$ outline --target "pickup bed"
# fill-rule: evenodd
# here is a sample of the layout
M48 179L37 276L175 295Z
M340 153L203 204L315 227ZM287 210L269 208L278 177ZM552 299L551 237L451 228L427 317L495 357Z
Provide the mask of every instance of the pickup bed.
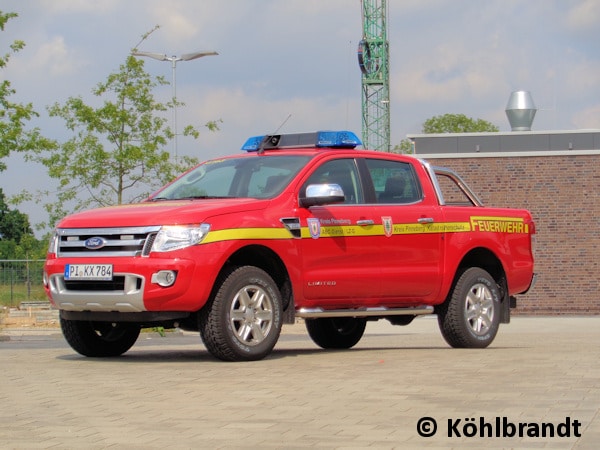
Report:
M282 325L302 319L312 340L323 349L347 349L359 343L368 321L386 319L396 325L406 325L419 315L436 314L443 337L453 347L485 348L494 340L500 323L508 323L516 295L529 291L535 279L532 243L536 226L527 210L485 207L457 174L410 156L354 149L361 143L352 132L320 132L253 137L244 146L245 153L213 160L198 165L140 203L95 209L70 215L58 224L50 244L44 271L45 290L54 306L59 309L62 332L73 349L84 356L118 356L132 347L144 326L198 330L206 347L216 358L233 361L262 359L271 352L279 337Z

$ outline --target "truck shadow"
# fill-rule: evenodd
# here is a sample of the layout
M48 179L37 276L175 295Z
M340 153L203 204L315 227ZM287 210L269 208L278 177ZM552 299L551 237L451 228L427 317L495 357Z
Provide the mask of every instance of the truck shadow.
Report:
M391 351L409 353L414 356L414 352L424 352L423 357L430 358L432 353L447 352L487 352L500 350L513 349L508 347L492 347L485 349L453 349L443 345L437 346L378 346L357 348L342 350L327 350L319 348L296 348L276 349L263 360L238 362L223 362L212 355L198 343L197 348L133 348L123 355L116 357L99 358L87 357L75 353L56 356L58 360L75 362L88 361L92 363L118 362L120 364L153 363L161 364L172 363L195 362L223 364L259 364L275 360L283 360L293 358L313 357L318 358L325 356L342 360L346 358L353 359L358 355L372 353L374 358L380 358Z

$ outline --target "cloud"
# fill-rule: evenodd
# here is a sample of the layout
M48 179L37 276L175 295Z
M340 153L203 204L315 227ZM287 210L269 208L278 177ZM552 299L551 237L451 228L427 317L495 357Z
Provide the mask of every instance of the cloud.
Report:
M190 12L185 6L176 7L179 2L168 1L170 2L154 2L150 3L148 13L160 27L160 31L158 31L166 41L171 45L176 45L181 42L190 39L198 34L202 18L196 14L189 14Z
M562 72L565 80L565 84L569 86L569 90L571 94L570 98L580 98L584 99L589 96L600 91L600 79L597 74L600 73L600 60L596 59L592 59L584 55L577 54L572 56Z
M34 70L53 76L61 76L74 73L81 67L85 65L85 59L75 54L75 52L67 47L64 36L54 36L49 41L45 42L38 47L33 55L27 62L27 66Z
M184 124L223 119L220 133L202 133L198 141L179 140L182 150L203 158L237 151L245 137L275 130L292 113L282 131L305 131L323 128L346 128L361 132L361 80L355 52L362 33L360 1L356 0L238 0L216 1L180 0L29 0L6 2L20 17L10 21L2 37L6 43L19 38L27 43L25 50L13 56L2 74L17 91L14 101L33 101L37 110L44 112L44 106L78 95L90 103L92 88L117 69L141 35L156 25L161 26L139 49L177 55L198 50L218 50L220 56L191 61L177 66L177 95L188 104L179 111L180 130ZM423 122L436 114L459 113L491 121L504 130L510 129L504 111L511 90L530 90L539 109L534 126L536 130L600 127L598 115L600 92L600 1L596 0L422 0L388 1L387 21L390 50L390 78L392 145L397 144L408 133L419 133ZM171 82L171 68L169 63L146 60L145 69L153 76L161 75ZM53 121L40 122L44 135L64 137L65 129ZM20 176L10 170L1 174L5 193L13 184L19 191ZM168 85L156 91L157 101L169 101L172 89ZM39 169L28 167L28 174Z
M576 5L567 13L567 26L572 30L579 32L591 29L597 29L600 18L600 3L596 0L585 0L576 2Z
M576 128L581 129L595 129L597 130L600 124L600 103L595 105L578 112L573 115L573 123Z
M266 99L256 92L240 87L232 89L228 88L208 90L202 93L182 92L188 99L186 106L178 111L180 127L188 123L203 124L210 120L222 119L221 131L216 133L203 132L199 140L195 142L182 140L182 154L197 154L200 150L204 158L228 154L239 151L243 140L248 137L273 132L278 129L282 132L300 132L324 129L349 129L355 131L360 130L360 98L350 100L321 96L308 98L302 97L292 97L276 100Z
M67 13L71 14L76 13L106 13L112 11L122 3L120 0L104 0L100 1L78 0L44 0L37 2L38 6L44 9L46 13L55 14L62 14Z

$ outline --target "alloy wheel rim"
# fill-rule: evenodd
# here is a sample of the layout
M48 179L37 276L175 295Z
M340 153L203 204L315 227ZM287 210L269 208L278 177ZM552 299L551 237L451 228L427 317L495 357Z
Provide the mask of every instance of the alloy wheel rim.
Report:
M494 318L494 304L492 292L484 283L478 283L472 286L465 299L465 318L468 325L473 333L479 336L485 335L491 329Z
M273 325L273 303L271 298L267 292L261 287L257 285L248 285L238 291L235 296L231 304L230 313L230 323L236 339L242 344L250 346L256 346L263 342L270 332Z

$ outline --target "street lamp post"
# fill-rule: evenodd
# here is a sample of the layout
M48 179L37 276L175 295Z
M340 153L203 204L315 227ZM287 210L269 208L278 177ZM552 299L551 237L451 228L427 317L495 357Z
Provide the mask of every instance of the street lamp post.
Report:
M162 54L150 52L134 51L132 55L152 58L161 61L170 61L172 65L172 87L173 109L173 120L174 134L173 147L175 162L176 164L178 161L177 136L178 131L177 126L177 112L176 89L176 64L180 61L188 61L200 58L206 56L218 55L218 53L213 51L203 51L184 54L180 56L167 56L166 54Z

